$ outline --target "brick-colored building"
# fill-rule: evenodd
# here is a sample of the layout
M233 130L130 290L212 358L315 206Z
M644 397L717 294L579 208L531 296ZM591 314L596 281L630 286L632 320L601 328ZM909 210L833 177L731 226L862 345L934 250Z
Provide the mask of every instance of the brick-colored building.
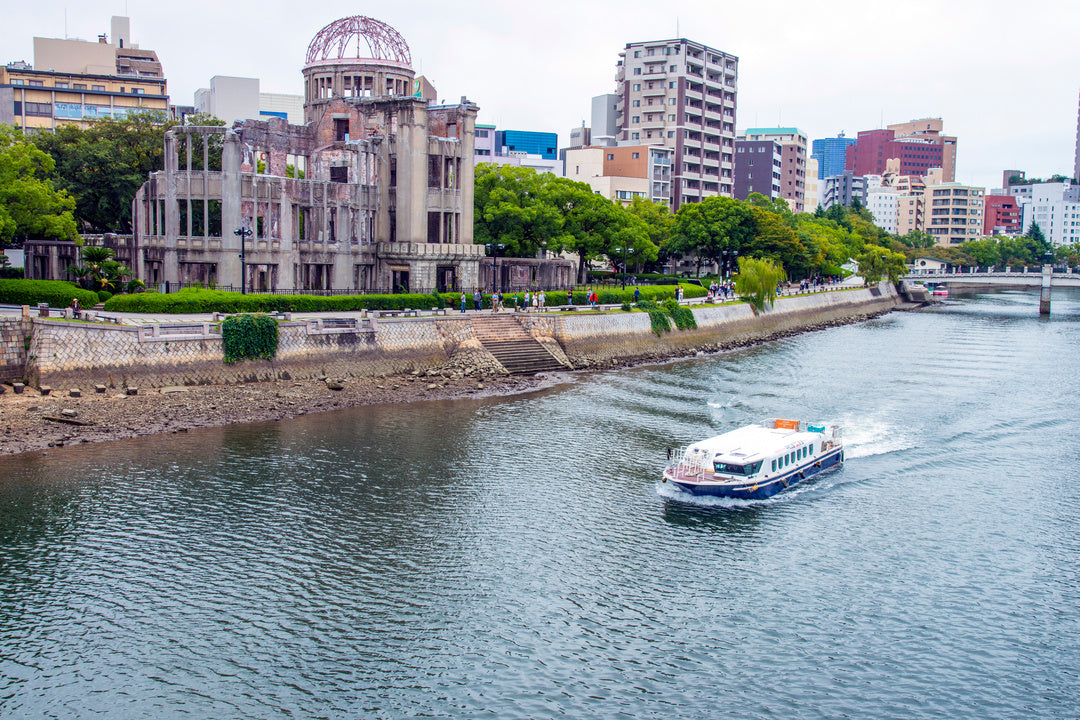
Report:
M942 135L942 120L935 118L890 125L886 128L859 132L855 144L847 148L847 169L859 176L886 174L888 160L893 159L900 161L896 174L926 176L932 168L941 168L944 182L955 181L956 137Z
M1022 233L1021 222L1021 209L1012 195L993 195L987 194L984 199L984 211L983 232L984 236L1005 235L1018 235Z

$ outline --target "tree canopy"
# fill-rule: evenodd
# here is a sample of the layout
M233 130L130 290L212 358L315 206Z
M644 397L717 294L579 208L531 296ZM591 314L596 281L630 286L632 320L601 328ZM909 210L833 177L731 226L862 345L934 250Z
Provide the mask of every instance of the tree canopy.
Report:
M73 214L75 202L66 192L55 188L50 178L55 166L51 157L39 149L16 129L5 125L0 125L0 246L19 239L30 238L73 240L77 237L76 224Z

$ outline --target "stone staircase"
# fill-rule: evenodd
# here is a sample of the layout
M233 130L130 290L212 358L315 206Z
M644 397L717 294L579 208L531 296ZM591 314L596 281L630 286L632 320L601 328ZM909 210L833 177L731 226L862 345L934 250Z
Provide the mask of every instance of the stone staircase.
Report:
M512 374L533 374L566 369L544 346L529 335L514 316L509 314L477 314L470 318L475 335L484 347Z

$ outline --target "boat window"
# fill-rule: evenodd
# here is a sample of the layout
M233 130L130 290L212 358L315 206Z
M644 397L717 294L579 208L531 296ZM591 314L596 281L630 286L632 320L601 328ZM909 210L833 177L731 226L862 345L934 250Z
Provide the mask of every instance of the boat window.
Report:
M772 462L772 471L775 471L777 463L775 459L773 459Z
M813 454L814 450L813 449L814 446L812 442L809 447L809 453L812 454Z
M756 473L761 469L764 460L754 463L750 463L745 465L733 463L717 462L714 463L714 468L716 472L724 473L734 475L741 475L748 476Z

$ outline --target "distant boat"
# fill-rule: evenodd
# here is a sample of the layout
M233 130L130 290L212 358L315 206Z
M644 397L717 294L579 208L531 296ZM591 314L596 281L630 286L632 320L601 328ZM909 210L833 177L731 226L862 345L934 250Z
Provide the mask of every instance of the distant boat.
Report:
M673 455L673 460L663 472L662 483L670 483L684 491L696 495L749 499L766 498L793 487L815 474L842 464L844 457L841 426L836 425L816 424L795 420L773 418L750 425L692 444Z

